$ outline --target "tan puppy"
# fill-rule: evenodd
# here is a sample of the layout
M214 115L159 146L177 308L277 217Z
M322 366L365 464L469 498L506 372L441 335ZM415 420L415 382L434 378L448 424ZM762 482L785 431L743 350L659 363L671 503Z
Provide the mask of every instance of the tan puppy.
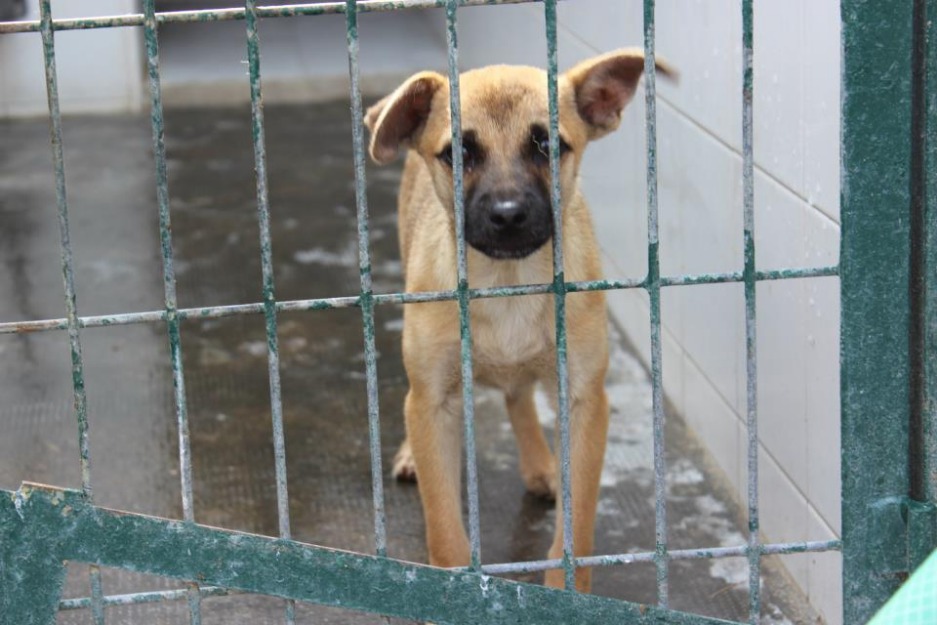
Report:
M469 284L474 288L551 282L553 221L550 200L547 79L544 71L530 67L494 66L463 73L460 79L465 183L465 231ZM462 404L458 305L451 302L408 304L404 310L403 355L410 385L405 404L407 437L395 461L394 473L400 478L417 477L425 518L430 563L444 568L469 564L469 544L462 520L461 489ZM370 155L381 165L393 160L401 146L409 148L399 195L399 235L407 292L447 290L457 287L456 245L448 78L435 72L419 72L369 110L365 121L371 132ZM470 306L475 381L503 390L519 450L521 475L530 492L554 498L558 489L556 462L539 423L533 399L534 386L541 382L556 401L556 371L554 309L551 294L474 300ZM622 110L634 95L644 67L643 51L628 49L587 60L559 77L559 116L565 280L601 280L600 254L587 205L578 188L578 171L586 145L619 127ZM608 408L604 382L608 361L606 303L602 291L569 296L567 305L572 494L575 556L591 555L598 490L606 443ZM558 504L555 537L548 557L562 557L562 509ZM590 570L577 570L577 589L589 591ZM547 585L563 586L563 571L555 570L546 574Z

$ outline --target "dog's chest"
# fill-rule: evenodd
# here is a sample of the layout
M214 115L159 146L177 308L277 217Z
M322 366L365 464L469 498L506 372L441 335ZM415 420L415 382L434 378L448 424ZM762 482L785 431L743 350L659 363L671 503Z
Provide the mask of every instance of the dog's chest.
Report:
M534 366L539 359L553 348L553 330L551 300L548 296L532 296L483 299L472 302L472 329L475 360L481 368L497 370L506 367L522 368L526 365Z

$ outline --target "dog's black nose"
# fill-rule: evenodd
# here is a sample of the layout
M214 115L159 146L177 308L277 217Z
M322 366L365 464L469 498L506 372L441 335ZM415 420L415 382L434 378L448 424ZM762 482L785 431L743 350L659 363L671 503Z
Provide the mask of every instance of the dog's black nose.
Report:
M500 199L492 202L489 212L489 219L496 230L500 230L512 227L520 227L527 219L527 208L524 203L516 199Z

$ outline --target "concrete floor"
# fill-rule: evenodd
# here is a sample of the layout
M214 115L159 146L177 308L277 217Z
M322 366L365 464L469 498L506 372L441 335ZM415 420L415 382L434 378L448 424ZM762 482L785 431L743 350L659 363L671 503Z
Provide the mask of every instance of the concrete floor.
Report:
M279 329L292 525L297 540L346 549L373 552L371 503L361 319L358 310L281 314ZM263 319L257 316L185 322L182 332L194 468L195 511L197 522L275 536L277 524ZM162 290L149 120L141 117L71 118L65 121L66 162L80 314L85 315L160 309ZM259 302L261 283L249 108L167 112L166 125L180 307ZM347 102L266 108L274 260L278 299L350 295L358 289L350 131ZM96 503L143 513L181 518L176 432L165 328L161 325L136 325L83 331ZM46 122L0 122L0 294L0 322L63 316L56 217ZM64 332L0 337L0 488L14 489L24 480L78 487L77 448ZM648 551L654 548L650 389L645 371L627 349L624 337L615 331L609 386L613 415L597 532L597 553ZM550 506L525 494L517 469L513 443L500 398L480 390L477 411L483 561L539 560L549 546L554 516ZM680 419L671 416L668 427L670 540L673 548L737 545L746 542L739 508ZM747 564L739 559L674 562L671 566L671 603L677 609L740 620L747 616ZM403 435L401 409L406 383L400 360L400 307L381 307L377 312L383 462L386 470ZM393 204L400 170L370 168L368 174L375 290L389 292L401 289ZM426 561L417 488L385 478L390 556L407 560ZM204 600L203 623L282 623L282 600L245 595ZM778 563L765 561L764 624L816 623ZM653 566L635 565L597 570L594 592L648 604L655 601ZM186 623L186 606L181 602L107 609L108 623ZM103 583L106 594L179 587L174 581L107 569ZM297 607L299 623L336 624L379 623L379 618L303 605ZM85 566L71 566L66 597L88 595ZM59 623L91 623L87 611L60 613ZM539 574L519 578L539 582Z

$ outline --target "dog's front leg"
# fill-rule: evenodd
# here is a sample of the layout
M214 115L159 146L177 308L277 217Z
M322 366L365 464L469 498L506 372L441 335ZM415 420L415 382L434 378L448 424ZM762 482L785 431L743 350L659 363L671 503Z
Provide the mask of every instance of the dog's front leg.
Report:
M408 439L414 458L418 484L424 515L430 564L442 567L467 566L470 561L469 543L462 521L461 486L461 402L457 396L438 398L414 385L410 389L405 400L405 415Z
M574 555L580 557L592 554L594 541L594 527L600 482L605 453L609 414L608 403L603 380L598 378L580 392L573 393L570 409L570 444ZM549 558L555 559L563 557L563 526L562 497L558 494L556 504L556 525L553 543L549 552ZM589 592L591 588L591 568L576 569L576 588L581 592ZM546 573L546 585L556 587L564 587L564 570L551 570Z
M534 399L534 384L524 386L506 394L506 404L512 428L514 432L519 452L519 461L522 477L529 492L544 498L554 499L556 495L557 481L555 460L543 432L538 416Z

